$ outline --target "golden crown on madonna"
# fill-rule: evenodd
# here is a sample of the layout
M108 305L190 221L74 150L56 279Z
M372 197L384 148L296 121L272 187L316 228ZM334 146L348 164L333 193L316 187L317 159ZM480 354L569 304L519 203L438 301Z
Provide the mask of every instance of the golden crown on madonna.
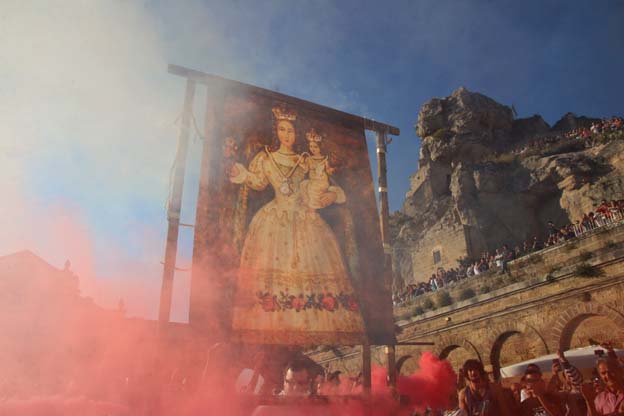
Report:
M292 110L287 109L285 106L281 105L273 108L272 111L276 120L285 120L292 121L296 120L297 116L295 112Z

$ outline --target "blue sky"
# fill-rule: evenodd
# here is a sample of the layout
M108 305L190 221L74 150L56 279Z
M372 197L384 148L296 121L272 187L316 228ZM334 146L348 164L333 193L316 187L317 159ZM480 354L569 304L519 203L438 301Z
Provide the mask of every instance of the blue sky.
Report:
M155 316L166 226L164 204L177 133L175 122L183 101L183 80L165 73L169 62L243 81L395 125L403 132L389 147L389 193L391 210L399 210L411 176L417 169L419 142L413 129L420 107L430 98L447 96L461 85L516 108L520 117L540 114L551 124L568 111L596 117L622 114L624 59L624 1L406 1L384 2L348 1L266 1L26 2L6 0L0 10L0 102L0 114L4 115L0 131L0 183L11 201L1 223L0 255L28 247L57 266L70 257L84 282L85 292L109 302L128 287L141 288L143 298L126 301L133 314ZM194 141L191 149L182 220L192 223L200 142ZM180 274L177 279L174 319L185 320L188 277ZM188 267L192 237L190 230L182 231L180 267ZM59 218L69 218L75 229L69 230ZM196 114L201 114L202 94L196 101Z
M461 85L490 96L504 104L513 104L521 117L539 113L551 124L568 111L595 116L608 116L622 110L621 98L624 91L619 74L624 71L624 6L621 1L579 2L455 1L339 2L318 1L314 2L258 2L256 8L248 8L249 3L227 2L209 6L217 24L221 17L225 17L224 34L227 55L215 58L245 63L245 68L225 68L222 62L213 62L208 56L180 57L179 61L190 66L236 78L391 123L401 128L402 134L393 144L390 157L391 207L398 210L408 185L408 177L416 168L418 141L413 128L420 106L432 97L446 96ZM152 4L153 10L160 12L159 4Z

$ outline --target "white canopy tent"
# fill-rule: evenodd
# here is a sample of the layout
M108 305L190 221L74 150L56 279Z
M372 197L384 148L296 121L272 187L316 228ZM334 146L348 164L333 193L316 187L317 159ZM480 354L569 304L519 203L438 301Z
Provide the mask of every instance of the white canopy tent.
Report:
M589 376L595 365L597 357L595 351L600 350L604 351L604 357L606 358L607 351L599 346L590 346L571 350L565 352L565 356L571 364L579 369L585 376ZM557 354L549 354L537 358L525 361L501 368L500 372L502 379L522 377L526 368L530 364L537 364L543 373L550 373L553 360L557 358ZM620 349L616 349L616 354L621 357L624 357L624 350Z

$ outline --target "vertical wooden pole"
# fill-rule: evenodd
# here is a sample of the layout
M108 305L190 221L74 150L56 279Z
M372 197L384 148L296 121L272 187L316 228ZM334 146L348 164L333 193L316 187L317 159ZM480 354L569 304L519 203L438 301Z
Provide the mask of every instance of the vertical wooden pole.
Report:
M380 228L384 254L383 280L385 288L391 292L393 288L392 269L392 256L389 231L389 209L387 185L386 153L387 149L387 131L377 131L376 135L378 174L379 213Z
M379 215L384 255L384 261L383 276L385 288L392 293L393 288L392 275L392 262L389 229L389 209L387 187L387 169L386 165L387 135L387 131L377 131L376 136L378 173ZM386 347L388 383L389 386L396 387L396 380L395 347L391 345Z
M168 203L167 215L168 225L164 264L161 289L159 311L159 326L162 330L169 322L172 299L173 281L175 270L182 198L191 118L192 114L192 109L195 92L195 82L187 78L184 105L177 147L172 186Z
M384 131L376 131L376 146L378 170L378 175L379 211L379 215L381 230L381 234L385 256L389 258L390 252L389 229L388 220L389 222L389 212L387 188L387 172L386 161L387 139L387 133Z
M396 353L395 346L391 345L386 346L386 351L385 349L387 359L388 373L388 381L387 379L388 384L391 388L395 388L397 383L396 360Z

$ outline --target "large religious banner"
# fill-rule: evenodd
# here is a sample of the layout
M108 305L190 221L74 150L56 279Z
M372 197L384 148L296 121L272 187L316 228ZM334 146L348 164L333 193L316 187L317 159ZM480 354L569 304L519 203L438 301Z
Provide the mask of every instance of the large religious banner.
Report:
M190 324L223 341L262 344L319 345L394 344L391 295L384 281L383 253L370 164L363 123L354 122L354 116L291 97L239 83L222 81L217 87L208 89L205 144L202 160L196 222L191 291Z

